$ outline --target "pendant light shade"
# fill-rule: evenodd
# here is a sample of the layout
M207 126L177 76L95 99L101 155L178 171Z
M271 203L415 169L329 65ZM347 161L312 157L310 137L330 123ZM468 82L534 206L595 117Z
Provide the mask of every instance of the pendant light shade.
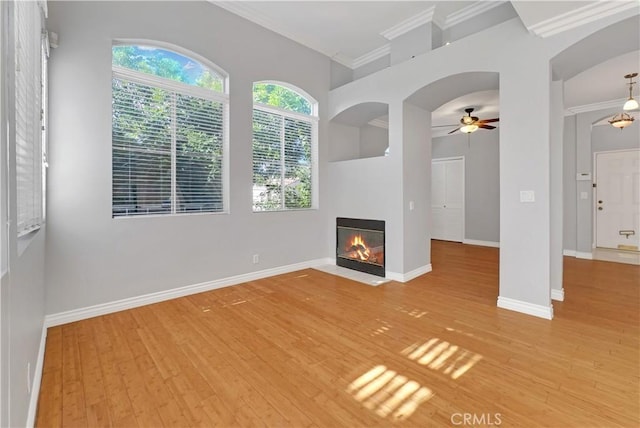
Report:
M627 126L631 125L635 119L631 116L628 114L624 112L621 113L613 117L609 122L611 125L617 128L622 129Z
M627 113L627 111L637 110L639 107L638 103L633 97L633 86L636 82L633 81L633 78L639 74L634 72L624 76L625 79L629 79L629 97L623 106L623 112L616 115L608 121L612 126L621 130L626 127L632 125L635 119L634 117Z
M639 104L633 97L633 85L636 83L631 80L639 74L637 73L633 73L623 76L627 79L629 79L629 99L625 103L623 107L623 111L635 110L639 108Z
M637 101L631 97L624 103L623 110L627 111L631 110L635 110L639 108L639 105Z

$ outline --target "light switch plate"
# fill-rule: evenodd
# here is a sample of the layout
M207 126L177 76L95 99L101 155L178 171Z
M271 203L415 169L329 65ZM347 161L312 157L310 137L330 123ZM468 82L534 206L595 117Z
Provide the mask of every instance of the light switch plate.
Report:
M526 203L530 203L535 202L535 192L532 190L522 190L524 191L520 191L520 202Z

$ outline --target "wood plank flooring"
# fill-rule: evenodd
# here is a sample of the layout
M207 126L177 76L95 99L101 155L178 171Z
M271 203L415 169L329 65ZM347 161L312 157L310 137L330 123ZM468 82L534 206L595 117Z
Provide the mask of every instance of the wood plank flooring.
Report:
M640 339L640 266L565 258L565 302L554 302L555 320L549 321L497 308L498 284L498 249L433 241L433 271L406 284L393 282L373 287L309 269L56 327L48 331L37 421L39 427L115 426L120 427L254 426L303 427L418 426L510 426L587 427L640 426Z

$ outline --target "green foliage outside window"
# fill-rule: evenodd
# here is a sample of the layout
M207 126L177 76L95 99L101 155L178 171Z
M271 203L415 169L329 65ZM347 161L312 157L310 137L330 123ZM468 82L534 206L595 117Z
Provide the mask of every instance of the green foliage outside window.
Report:
M297 119L258 108L254 108L253 117L253 178L254 190L253 207L254 211L312 208L312 152L313 118L309 116L309 120ZM254 84L254 103L277 107L306 115L312 114L312 105L307 99L294 91L280 85L260 82Z
M311 104L303 97L292 90L280 85L269 83L264 83L255 83L253 87L253 95L254 103L259 103L282 108L288 110L308 115L312 114Z
M180 82L213 90L221 93L223 89L223 82L222 78L200 64L184 56L171 51L158 48L133 45L120 45L112 47L112 65L118 66L132 70Z

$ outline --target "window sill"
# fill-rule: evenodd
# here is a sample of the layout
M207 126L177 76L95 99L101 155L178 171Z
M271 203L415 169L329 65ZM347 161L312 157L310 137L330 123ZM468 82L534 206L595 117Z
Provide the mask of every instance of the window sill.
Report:
M318 211L318 208L314 207L310 207L312 208L308 208L286 209L267 210L259 211L252 211L253 214L274 213L280 213L295 212L314 211Z
M228 215L230 211L221 211L219 212L201 212L181 213L177 213L173 214L169 213L165 214L146 214L132 215L112 216L112 220L131 219L135 219L164 218L187 217L191 216L222 215Z

